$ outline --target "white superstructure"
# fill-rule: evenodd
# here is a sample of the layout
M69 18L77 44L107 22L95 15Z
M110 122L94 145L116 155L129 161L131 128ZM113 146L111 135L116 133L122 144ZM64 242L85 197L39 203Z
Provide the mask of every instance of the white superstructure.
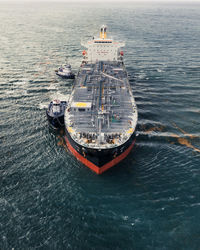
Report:
M107 35L107 27L104 25L101 27L100 36L99 38L94 38L93 40L89 41L85 44L82 43L82 45L86 47L88 49L86 53L86 51L84 51L85 60L89 62L104 61L118 61L120 54L120 48L126 45L124 44L126 43L116 42L109 38L108 40Z

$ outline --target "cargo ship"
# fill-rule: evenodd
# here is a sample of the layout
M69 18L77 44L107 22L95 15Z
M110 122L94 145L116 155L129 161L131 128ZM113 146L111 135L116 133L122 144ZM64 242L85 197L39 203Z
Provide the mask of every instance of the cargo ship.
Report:
M77 159L96 173L100 174L122 161L130 152L134 146L136 138L136 128L138 117L137 108L128 79L128 75L123 60L123 51L120 49L125 46L124 42L119 42L107 37L107 28L104 24L100 30L100 37L91 39L93 40L81 44L88 49L83 51L83 59L74 84L72 92L68 101L68 105L65 111L64 119L65 123L65 140L68 147L71 152Z

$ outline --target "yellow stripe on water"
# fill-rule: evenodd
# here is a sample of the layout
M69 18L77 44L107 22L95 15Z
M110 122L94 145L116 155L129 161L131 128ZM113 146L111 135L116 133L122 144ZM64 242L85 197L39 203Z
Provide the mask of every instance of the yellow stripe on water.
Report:
M176 123L173 122L172 125L185 135L191 138L192 139L197 138L199 137L191 134L189 134L185 131L179 127L178 127Z

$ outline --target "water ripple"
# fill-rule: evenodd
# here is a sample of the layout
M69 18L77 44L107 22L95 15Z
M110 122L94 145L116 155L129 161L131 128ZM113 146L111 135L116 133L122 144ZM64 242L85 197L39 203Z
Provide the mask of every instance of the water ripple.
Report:
M199 5L165 4L134 4L106 3L90 4L40 3L14 4L1 3L0 14L1 37L0 84L0 154L1 158L0 175L1 190L0 197L0 249L160 249L198 249L200 244L199 207L200 118L199 83L200 74L199 53ZM100 176L96 175L74 158L69 152L63 140L63 131L53 132L48 126L45 110L50 101L59 98L67 101L74 82L61 79L55 75L55 69L65 62L66 55L76 73L81 61L80 37L86 40L92 37L96 30L106 20L111 35L122 38L126 41L125 54L125 64L127 68L133 93L135 97L139 113L136 145L125 160Z

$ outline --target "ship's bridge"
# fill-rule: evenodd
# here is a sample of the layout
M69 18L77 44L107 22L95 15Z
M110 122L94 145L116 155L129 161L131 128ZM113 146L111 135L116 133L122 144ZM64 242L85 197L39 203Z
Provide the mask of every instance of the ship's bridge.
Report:
M85 51L84 57L86 57L84 59L89 62L104 61L117 61L119 60L120 52L120 48L126 45L122 42L118 42L114 41L110 38L107 38L107 27L104 25L103 25L100 30L100 34L99 38L94 38L93 40L89 41L86 43L82 43L82 45L88 49L86 53Z

